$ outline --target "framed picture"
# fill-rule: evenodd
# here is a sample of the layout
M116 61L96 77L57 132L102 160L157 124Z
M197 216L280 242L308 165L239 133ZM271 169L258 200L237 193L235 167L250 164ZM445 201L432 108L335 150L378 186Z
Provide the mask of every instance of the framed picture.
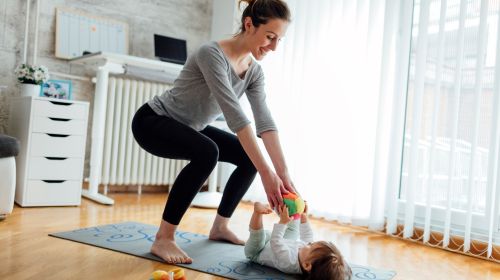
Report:
M41 85L41 87L40 96L44 97L48 97L52 98L61 99L71 100L72 98L72 84L71 80L48 80L47 82Z

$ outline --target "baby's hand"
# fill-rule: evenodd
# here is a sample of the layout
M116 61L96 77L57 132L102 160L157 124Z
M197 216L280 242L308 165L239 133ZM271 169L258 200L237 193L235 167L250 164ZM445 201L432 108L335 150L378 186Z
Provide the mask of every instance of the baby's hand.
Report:
M280 224L288 224L292 219L293 218L289 217L288 210L287 206L284 204L280 205L282 206L278 206L278 213L280 217Z
M308 220L308 208L307 201L304 201L305 205L304 211L301 215L301 223L306 223Z

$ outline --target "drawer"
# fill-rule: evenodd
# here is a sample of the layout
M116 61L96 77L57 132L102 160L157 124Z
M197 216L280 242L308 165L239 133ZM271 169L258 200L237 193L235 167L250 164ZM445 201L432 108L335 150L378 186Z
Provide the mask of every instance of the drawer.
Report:
M39 100L33 100L33 112L34 116L42 116L58 118L77 119L85 120L87 115L87 106L83 104L77 103L71 103L59 101Z
M67 158L45 157L31 157L29 160L28 175L28 179L49 180L76 180L81 181L83 173L83 162L84 162L82 158Z
M75 135L82 135L86 134L86 124L84 120L76 119L70 119L58 118L42 116L35 116L33 120L33 132L48 133L58 134Z
M54 181L32 180L28 180L26 186L26 198L22 206L55 206L76 205L80 205L81 199L81 193L82 185L81 181Z
M64 135L56 134L36 133L32 133L31 142L31 149L30 154L31 156L52 157L84 157L84 149L85 139L83 135Z

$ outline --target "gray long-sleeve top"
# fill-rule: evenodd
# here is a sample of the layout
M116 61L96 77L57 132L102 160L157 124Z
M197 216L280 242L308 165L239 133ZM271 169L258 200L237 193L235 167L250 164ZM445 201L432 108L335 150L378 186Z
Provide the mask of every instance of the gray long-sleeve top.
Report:
M245 92L250 103L256 124L257 135L270 130L277 130L276 126L265 101L264 80L264 75L260 66L254 59L244 77L240 78L236 73L217 42L210 42L201 46L198 50L188 57L184 67L176 80L172 89L165 91L162 95L156 96L148 103L157 114L170 117L199 131L203 129L223 113L228 126L233 132L237 132L250 123L239 103L239 99Z

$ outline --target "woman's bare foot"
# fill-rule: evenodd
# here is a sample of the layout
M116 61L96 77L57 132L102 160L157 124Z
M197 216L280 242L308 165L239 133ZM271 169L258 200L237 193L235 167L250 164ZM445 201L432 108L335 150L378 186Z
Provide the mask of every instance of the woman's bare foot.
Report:
M243 245L246 243L245 242L237 237L228 227L229 218L227 218L223 217L218 214L217 215L214 222L214 223L210 232L209 237L210 240L223 241L239 245Z
M273 212L273 211L269 206L259 202L255 202L254 205L254 212L260 214L269 214Z
M237 237L232 231L227 228L222 228L216 229L212 228L210 232L209 238L210 240L223 241L231 243L238 245L245 245L245 241L242 240Z
M174 240L162 239L156 239L153 244L151 248L151 253L159 257L169 264L184 263L192 263L192 259L181 249L177 246Z
M181 249L176 245L175 240L175 231L178 225L174 225L162 220L154 242L150 250L152 254L156 255L162 259L166 262L171 264L180 263L192 263L192 259Z

